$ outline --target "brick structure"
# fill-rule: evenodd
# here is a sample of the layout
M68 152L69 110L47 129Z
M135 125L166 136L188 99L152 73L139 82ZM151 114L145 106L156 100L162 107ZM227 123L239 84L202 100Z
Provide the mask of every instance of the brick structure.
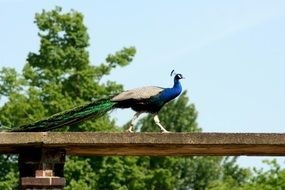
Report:
M65 184L64 173L65 150L54 148L48 148L50 149L42 148L23 148L19 153L19 163L21 190L42 190L46 189L59 190L64 189Z

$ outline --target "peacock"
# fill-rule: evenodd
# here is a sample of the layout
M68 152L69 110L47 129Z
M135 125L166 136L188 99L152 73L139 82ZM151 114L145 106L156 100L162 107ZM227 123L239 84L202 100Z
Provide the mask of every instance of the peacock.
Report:
M21 132L49 131L55 129L65 126L70 126L86 120L91 119L97 118L103 115L109 111L119 108L131 108L136 112L132 119L129 127L127 131L130 132L134 132L134 127L139 116L143 113L149 113L153 114L153 118L155 123L160 129L163 134L168 132L162 125L159 120L158 113L163 106L168 102L176 98L182 92L182 88L180 80L184 78L182 74L176 74L173 69L170 75L173 76L174 74L174 84L172 88L165 88L154 86L148 86L124 91L116 95L110 97L97 100L93 101L90 103L62 112L58 113L47 118L36 122L20 126L16 128L10 129L10 131Z

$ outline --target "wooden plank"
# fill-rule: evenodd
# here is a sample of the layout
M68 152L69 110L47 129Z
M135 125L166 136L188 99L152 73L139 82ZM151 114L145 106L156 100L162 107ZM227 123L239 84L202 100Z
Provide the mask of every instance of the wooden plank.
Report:
M0 154L18 154L22 148L57 148L64 149L68 155L91 156L114 156L118 155L159 156L173 156L196 155L244 155L267 156L285 156L285 134L281 133L170 133L166 134L156 133L109 133L87 132L14 132L9 133L5 132L0 132Z

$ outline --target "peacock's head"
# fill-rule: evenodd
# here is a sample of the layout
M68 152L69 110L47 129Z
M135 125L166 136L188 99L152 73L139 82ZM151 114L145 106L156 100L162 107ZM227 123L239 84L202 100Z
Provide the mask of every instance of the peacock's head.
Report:
M185 76L184 78L182 74L179 74L175 73L175 71L173 69L170 75L171 76L175 75L174 80L186 79L185 78Z

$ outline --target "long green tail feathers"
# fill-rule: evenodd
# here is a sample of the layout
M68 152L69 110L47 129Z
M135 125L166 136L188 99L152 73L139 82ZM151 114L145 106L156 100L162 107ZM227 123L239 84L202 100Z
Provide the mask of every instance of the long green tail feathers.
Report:
M65 126L70 125L76 124L88 119L97 118L103 115L109 111L115 108L116 102L113 102L109 99L102 99L104 100L95 101L91 102L91 103L74 108L73 109L58 113L47 118L33 123L24 125L17 128L13 128L8 131L19 132L30 132L43 131L47 131Z

